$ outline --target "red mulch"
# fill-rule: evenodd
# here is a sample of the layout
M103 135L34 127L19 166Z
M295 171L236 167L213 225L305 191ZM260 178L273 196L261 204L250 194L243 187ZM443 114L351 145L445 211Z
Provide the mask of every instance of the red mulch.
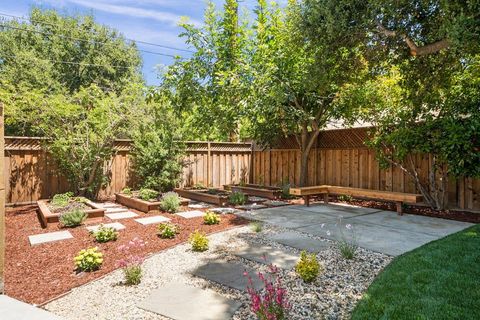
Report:
M408 205L403 211L404 213L425 216L440 218L459 221L474 223L480 223L480 213L471 212L467 211L447 210L442 211L438 210L431 209L430 207L422 206ZM382 210L396 211L396 204L392 203L377 201L369 200L353 199L352 201L344 202L334 198L329 201L332 202L342 202L358 206L365 207L374 208Z
M191 232L198 229L207 233L217 232L248 223L245 219L232 215L222 215L221 224L210 226L204 225L202 217L187 219L166 213L152 212L147 215L160 214L169 218L172 222L180 226L182 230L175 239L161 239L156 234L156 224L144 226L131 219L117 220L127 228L119 231L118 241L97 244L84 226L67 229L61 229L57 224L49 225L47 229L42 229L36 213L37 206L28 206L8 209L6 215L6 250L5 287L6 293L10 296L29 303L40 304L69 291L73 288L98 278L114 270L116 262L122 256L117 250L118 246L126 243L135 237L139 237L148 243L143 249L145 255L152 254L186 241ZM104 253L104 263L100 269L90 273L75 273L73 259L81 249L95 246L99 247L100 251ZM27 236L41 233L52 232L61 230L70 230L75 239L66 240L34 246L30 246ZM102 220L107 223L112 221L106 217ZM98 220L92 223L86 224L99 224ZM147 216L142 212L136 212L142 215Z

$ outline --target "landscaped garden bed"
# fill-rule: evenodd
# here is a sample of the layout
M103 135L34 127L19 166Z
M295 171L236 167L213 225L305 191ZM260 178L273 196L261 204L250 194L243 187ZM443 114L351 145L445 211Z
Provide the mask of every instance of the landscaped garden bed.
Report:
M187 241L190 234L195 230L200 230L208 234L245 224L245 220L234 215L222 215L220 224L206 225L202 217L186 219L174 214L157 211L150 212L154 215L158 215L171 219L171 223L178 225L180 232L174 239L159 239L157 228L158 224L143 225L131 219L116 220L126 227L119 231L118 240L104 243L98 243L84 226L68 229L72 235L72 239L32 246L28 240L28 236L36 234L50 233L62 230L58 224L50 224L43 230L37 220L36 206L9 208L6 214L6 251L5 286L6 294L23 301L30 303L40 304L69 291L73 288L101 277L117 268L116 262L121 256L118 247L123 244L127 244L135 237L143 239L146 243L142 250L145 255L151 254ZM103 263L99 270L92 272L76 272L73 259L81 249L96 247L103 253ZM100 221L95 221L95 224L115 222L104 216ZM104 288L102 295L112 289ZM86 220L87 225L93 224Z
M139 196L139 191L134 191L130 193L115 193L115 201L120 204L130 208L135 209L147 213L151 211L160 209L161 201L161 195L157 194L154 198L150 199L141 199ZM189 200L181 197L180 201L180 205L185 206L189 204Z
M232 184L230 185L225 185L224 188L231 191L236 192L242 192L245 194L260 197L267 198L273 200L280 198L282 194L282 190L280 187L276 187L266 186L254 184Z
M229 202L229 197L230 193L220 189L206 189L184 188L176 188L175 191L177 193L182 197L197 201L210 203L222 206Z
M53 200L38 200L37 203L39 210L40 218L43 225L45 227L49 224L54 223L58 223L61 216L70 212L77 211L85 212L87 219L101 219L105 213L105 209L99 206L93 202L83 197L72 197L67 194L55 195L58 196L63 196L64 199L58 203L55 203L55 196Z

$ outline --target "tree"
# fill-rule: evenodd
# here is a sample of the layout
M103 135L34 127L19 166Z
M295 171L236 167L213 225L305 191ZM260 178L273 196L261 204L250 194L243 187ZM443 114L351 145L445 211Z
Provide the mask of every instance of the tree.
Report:
M186 42L194 48L195 52L191 58L178 60L166 70L162 77L162 84L156 91L155 95L159 101L166 96L176 110L195 125L190 129L205 138L239 140L242 129L243 114L246 94L244 86L247 65L246 56L247 35L248 31L245 22L239 21L238 7L237 0L225 0L224 11L218 12L213 4L209 3L205 12L204 26L196 27L186 22L181 24L184 29L183 36Z
M350 1L318 1L315 7L315 26L311 21L309 3L289 2L285 10L267 6L265 1L260 0L258 4L251 66L252 70L249 105L253 137L267 145L274 143L279 135L294 135L301 150L300 186L306 185L307 181L308 156L319 134L331 119L346 119L352 111L336 103L336 98L340 91L351 82L357 82L366 74L367 66L362 54L362 40L366 34L352 32L358 26L350 24L357 19L357 13L352 6Z
M32 123L39 119L32 118L36 109L43 105L43 101L51 95L72 95L94 84L103 92L119 94L132 83L141 84L142 80L140 70L141 60L135 44L127 44L123 36L116 31L95 22L93 16L62 16L53 10L42 10L34 8L30 13L28 22L0 21L0 93L0 97L6 104L6 133L13 135L36 135L41 134Z

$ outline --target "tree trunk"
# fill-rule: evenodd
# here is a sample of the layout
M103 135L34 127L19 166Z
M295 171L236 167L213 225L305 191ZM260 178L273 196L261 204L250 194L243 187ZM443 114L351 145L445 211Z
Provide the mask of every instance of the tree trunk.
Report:
M308 181L308 157L311 150L320 132L319 128L313 131L314 132L309 132L306 124L302 125L302 130L300 138L297 137L297 141L299 142L300 146L301 153L300 172L299 186L302 187L306 186Z
M305 152L303 149L301 152L301 159L300 166L301 164L300 171L300 187L306 186L307 185L308 169L308 152Z

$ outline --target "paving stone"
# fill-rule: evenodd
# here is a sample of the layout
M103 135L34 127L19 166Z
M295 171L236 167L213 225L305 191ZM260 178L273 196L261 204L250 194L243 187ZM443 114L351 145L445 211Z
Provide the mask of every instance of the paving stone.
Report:
M218 214L233 214L238 212L239 211L233 208L227 208L220 207L216 208L213 208L209 210Z
M73 238L72 234L68 231L60 231L56 232L53 232L34 235L29 236L29 241L32 246L44 243L52 242L69 239Z
M171 219L161 216L150 216L152 217L148 217L137 219L135 219L135 221L143 225L147 225L152 224L166 222L171 220Z
M128 208L122 207L120 208L106 208L105 212L108 213L116 213L125 212L129 211Z
M255 270L251 269L240 263L236 262L216 261L212 261L196 269L191 273L194 275L220 284L229 287L242 291L246 291L248 283L248 279L243 275L246 270L252 279L254 288L258 290L263 287L263 283L258 277Z
M188 208L197 209L204 209L212 207L210 206L212 205L202 202L195 202L197 203L192 203L188 205Z
M17 300L12 298L5 295L0 295L0 318L3 320L59 320L64 319L51 313L47 311L26 303Z
M275 248L267 246L251 246L235 253L233 253L237 256L250 260L265 264L273 264L278 267L284 269L290 269L294 267L300 257L285 250Z
M123 224L116 222L112 223L103 224L103 226L109 228L113 228L118 231L126 228ZM102 225L93 225L95 226L90 226L86 227L86 229L92 232L96 232L99 228Z
M112 213L106 213L105 215L109 218L113 220L123 219L136 217L139 215L134 212L130 211L124 211L126 212Z
M180 216L188 219L189 218L202 217L206 214L204 212L197 210L193 210L195 211L188 211L176 213L176 214Z
M274 207L284 206L289 204L288 202L276 200L269 200L263 203L263 204Z
M104 208L116 208L121 207L123 206L117 203L107 202L105 203L101 203L100 205Z
M264 205L260 205L255 203L254 204L250 204L244 205L236 206L236 208L246 210L254 210L259 209L266 208L268 207Z
M276 234L271 237L272 240L290 247L299 249L300 250L305 250L309 252L319 252L327 249L330 245L328 242L310 238L305 236L300 235L299 233L286 231L288 232L284 232Z
M172 283L158 288L152 291L148 297L137 305L140 308L152 312L177 320L225 320L230 319L237 309L241 306L241 302L228 299L209 289L204 290L197 288L188 286L178 283Z
M248 198L250 202L264 202L268 200L269 199L261 197L255 196L249 196Z

